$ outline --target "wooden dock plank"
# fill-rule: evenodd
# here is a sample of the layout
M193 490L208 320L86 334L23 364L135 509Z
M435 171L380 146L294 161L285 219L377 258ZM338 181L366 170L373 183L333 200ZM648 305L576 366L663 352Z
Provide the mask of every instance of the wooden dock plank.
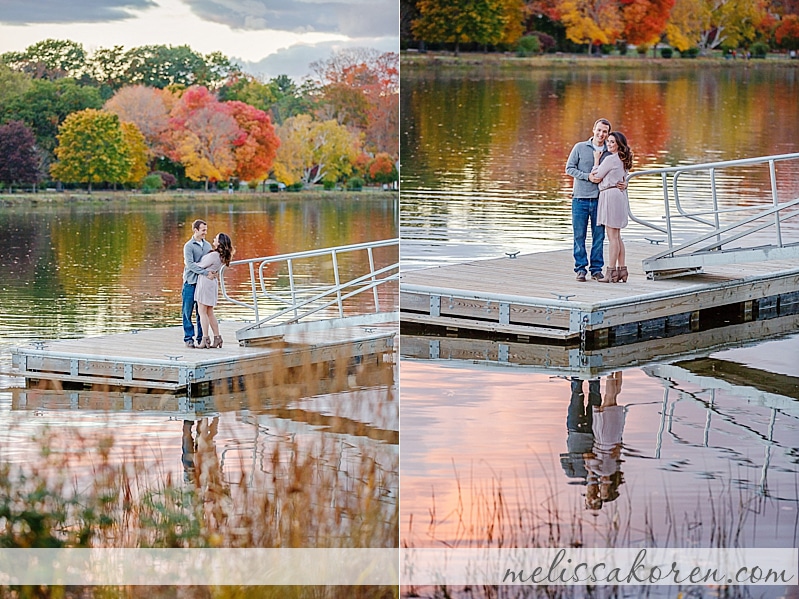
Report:
M568 330L573 337L581 329L596 330L792 293L799 291L799 260L784 260L750 263L743 268L739 265L715 266L708 272L670 279L648 280L642 268L642 260L656 253L656 246L638 242L626 242L630 275L627 284L602 284L590 280L582 284L575 280L571 250L560 250L458 264L405 272L401 276L401 320L419 322L421 313L436 317L439 325L448 318L458 319L457 328L469 328L463 321L479 321L474 330L503 330L486 328L485 321L502 324L500 305L503 296L510 305L510 316L504 318L509 325L529 325L532 335L535 328ZM440 314L431 314L431 296L439 296ZM593 315L586 323L585 314Z
M270 374L276 365L284 369L391 352L397 326L362 327L341 327L313 333L288 333L273 345L243 346L235 342L235 331L245 323L227 321L220 323L220 331L226 340L222 348L206 349L187 348L183 343L182 326L141 330L136 332L78 339L55 340L12 349L12 368L5 373L13 376L78 383L176 391L192 384L255 374Z

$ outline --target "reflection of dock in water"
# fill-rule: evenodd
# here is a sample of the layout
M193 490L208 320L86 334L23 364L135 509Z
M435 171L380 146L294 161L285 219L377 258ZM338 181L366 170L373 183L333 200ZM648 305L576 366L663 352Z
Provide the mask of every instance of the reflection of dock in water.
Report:
M11 349L12 367L6 374L25 378L29 385L46 380L55 386L86 385L104 388L148 389L175 392L186 389L201 393L203 385L250 376L268 376L273 373L306 368L327 374L332 367L371 360L382 361L385 354L392 352L396 328L389 326L347 326L307 331L300 329L287 333L281 338L262 345L240 345L234 340L242 323L226 321L219 324L225 342L222 348L208 349L191 349L182 345L183 331L181 327L146 329L128 333L70 340L54 340Z
M725 360L707 358L686 361L668 365L660 364L642 368L647 375L663 380L664 386L660 425L657 436L655 457L660 458L664 433L672 436L679 444L700 447L715 447L745 465L754 466L748 455L740 454L736 444L718 445L710 441L714 428L727 427L730 434L756 440L764 449L757 490L760 495L772 497L767 484L767 476L775 446L786 452L792 451L792 438L778 440L780 431L787 433L799 418L799 378L762 371ZM701 440L695 438L699 428L694 425L691 418L686 419L680 415L680 404L698 408L705 411L705 421L701 431ZM778 498L797 502L795 495L789 498ZM742 407L741 400L747 405Z
M401 355L405 358L459 360L477 362L488 362L523 366L550 372L588 377L598 376L621 368L671 360L688 355L696 356L791 333L799 329L799 314L761 320L756 320L695 332L689 332L607 347L588 349L581 345L575 346L554 345L543 342L523 342L485 338L463 338L455 336L402 335L400 346Z
M323 430L330 433L365 438L396 445L399 437L396 404L389 396L388 385L384 384L377 387L362 387L354 381L353 388L324 392L308 397L297 397L291 400L262 398L262 392L250 390L222 393L196 398L185 395L86 390L12 389L12 409L18 411L44 412L49 411L77 412L83 415L130 412L137 417L148 416L173 420L196 420L217 416L223 412L235 412L246 421L266 426L266 422L282 421L281 429L302 432ZM383 372L379 377L390 383ZM378 376L371 376L371 382L377 382ZM381 370L393 370L388 364Z

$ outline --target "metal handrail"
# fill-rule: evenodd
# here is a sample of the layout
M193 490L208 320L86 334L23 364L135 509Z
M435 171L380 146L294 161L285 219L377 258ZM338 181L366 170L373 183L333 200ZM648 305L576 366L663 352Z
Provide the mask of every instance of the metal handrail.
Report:
M780 204L778 199L775 166L776 162L790 160L799 160L799 153L790 153L770 156L732 160L709 163L652 169L633 172L628 177L628 181L638 177L660 175L662 183L665 227L634 216L631 205L629 211L630 220L666 235L669 249L673 250L675 245L674 241L675 219L679 217L691 220L710 227L714 230L714 234L720 234L722 227L719 215L728 212L754 210L760 207L753 206L719 209L716 175L718 170L734 167L763 164L768 164L769 168L772 201L777 243L779 247L783 246L781 227ZM712 208L699 211L689 212L681 204L678 184L682 173L706 171L710 174L710 198L712 202ZM678 214L672 215L669 187L672 188L673 202ZM699 217L713 215L712 221ZM671 186L669 182L669 175L671 175Z
M221 268L219 277L221 295L225 300L253 311L256 323L262 324L276 319L290 313L294 313L290 322L294 322L332 306L337 306L339 317L344 316L343 301L364 291L373 290L374 313L380 312L377 286L399 279L399 261L376 269L373 252L375 248L395 246L399 247L399 238L390 239L262 257L231 261L230 266ZM305 287L298 284L294 266L295 261L309 258L330 258L332 265L335 284L326 286ZM225 285L225 270L237 265L246 265L249 272L249 286L251 290L251 302L245 302L230 296ZM345 282L341 281L338 256L356 251L367 251L370 271ZM267 266L282 262L287 264L289 281L288 298L281 297L278 293L269 290L269 281L265 274ZM259 301L267 299L286 305L287 307L262 320L260 315ZM300 297L300 290L307 292L319 292L310 297ZM319 302L330 296L335 298L326 300L320 307ZM299 312L303 308L307 308L306 312Z

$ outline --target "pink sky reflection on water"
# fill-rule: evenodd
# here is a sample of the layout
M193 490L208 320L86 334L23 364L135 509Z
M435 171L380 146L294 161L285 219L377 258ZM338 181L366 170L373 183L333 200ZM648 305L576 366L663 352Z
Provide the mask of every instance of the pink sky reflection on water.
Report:
M619 517L625 538L617 543L633 546L646 545L647 518L660 542L708 542L714 508L709 508L711 496L717 506L716 521L730 522L746 511L739 541L742 546L794 546L796 514L796 468L786 450L799 433L798 421L779 414L772 434L777 446L767 447L770 410L725 393L703 389L681 381L669 385L639 369L625 370L617 405L624 406L622 478L617 497L597 510L586 510L584 479L568 475L560 457L567 452L567 415L572 386L568 379L511 367L403 360L401 366L401 536L413 546L427 546L485 540L485 526L498 487L502 488L509 524L519 511L540 513L557 508L561 519L582 522L582 533L564 527L558 544L577 542L606 546L608 525ZM665 520L670 505L676 522L670 530ZM769 462L764 485L771 497L763 497L763 464ZM661 418L665 397L667 401L666 418ZM601 393L605 395L606 381L602 376ZM582 383L588 396L588 381Z

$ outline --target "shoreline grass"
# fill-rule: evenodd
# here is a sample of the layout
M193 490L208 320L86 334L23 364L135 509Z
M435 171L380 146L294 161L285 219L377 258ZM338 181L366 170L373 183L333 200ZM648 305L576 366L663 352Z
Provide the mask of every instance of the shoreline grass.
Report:
M401 68L406 68L410 70L436 68L466 69L480 67L505 70L526 69L571 69L575 67L598 69L650 69L675 70L696 70L706 68L745 69L784 68L799 68L799 60L792 60L785 55L772 55L764 59L728 59L719 54L711 56L701 56L693 58L640 56L634 53L626 55L594 55L557 53L526 57L521 57L511 53L484 52L461 52L457 56L452 52L441 51L429 52L407 51L401 53Z
M215 200L226 203L248 202L254 200L288 201L309 200L313 201L326 200L371 200L397 197L399 191L393 190L388 191L377 188L365 188L361 191L341 191L305 190L297 192L259 192L243 191L232 194L200 190L192 190L174 191L146 194L136 190L103 190L90 193L84 190L73 190L61 192L47 191L33 192L29 191L16 191L12 193L0 193L0 205L9 207L36 204L64 204L77 203L82 204L124 202L129 203L176 203L200 200Z

